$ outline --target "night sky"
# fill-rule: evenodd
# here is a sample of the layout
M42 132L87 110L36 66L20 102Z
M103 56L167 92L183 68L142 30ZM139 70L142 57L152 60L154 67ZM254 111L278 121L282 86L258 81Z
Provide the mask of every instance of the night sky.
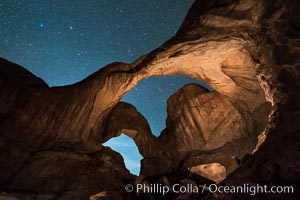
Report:
M118 61L130 63L159 46L175 34L194 0L0 0L0 56L24 67L45 80L49 86L56 86L72 84L81 80L102 67L112 62ZM152 77L142 81L121 100L134 104L148 120L153 132L157 137L165 126L166 112L166 102L167 98L185 84L196 81L188 77L180 76L172 76L168 77ZM125 157L132 161L126 163L127 167L134 173L138 173L140 156L136 154L132 155L131 151L136 151L135 145L131 144L132 139L123 137L113 139L106 144L117 150L120 146L125 152Z

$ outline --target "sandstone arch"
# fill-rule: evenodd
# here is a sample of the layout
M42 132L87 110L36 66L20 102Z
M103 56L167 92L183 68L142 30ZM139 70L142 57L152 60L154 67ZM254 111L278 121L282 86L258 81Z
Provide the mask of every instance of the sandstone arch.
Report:
M150 175L158 171L165 173L184 167L218 162L225 166L227 172L235 171L222 183L232 185L246 182L274 184L299 184L298 156L299 134L299 38L299 3L293 0L287 1L234 0L222 1L199 1L194 3L181 27L175 36L157 49L130 64L114 63L100 70L81 82L70 86L54 88L49 88L44 82L20 67L1 59L1 79L0 158L0 186L7 191L30 191L34 194L59 192L61 199L85 198L110 188L118 188L119 196L125 195L121 192L126 181L133 178L124 168L121 158L114 153L101 147L101 143L113 135L104 134L110 127L105 124L111 120L110 116L120 107L119 100L142 79L150 76L174 74L188 75L206 82L215 89L214 98L225 99L243 119L249 137L243 138L228 145L205 152L197 151L178 153L183 146L175 146L175 151L156 152L151 146L141 150L147 159L143 161L144 173ZM236 167L226 156L236 155L235 149L242 154L246 153L255 146L257 136L268 124L264 134L268 135L265 142L243 166L234 171ZM138 145L144 142L161 145L170 140L167 133L158 140L145 140L137 141ZM33 174L41 168L50 173ZM272 102L272 112L268 119L269 102ZM102 185L107 179L113 180L110 184ZM129 105L123 105L125 110L134 108ZM203 98L208 98L209 94L202 94ZM245 144L251 144L241 153L245 148ZM136 114L137 119L142 117ZM86 186L82 190L81 185Z

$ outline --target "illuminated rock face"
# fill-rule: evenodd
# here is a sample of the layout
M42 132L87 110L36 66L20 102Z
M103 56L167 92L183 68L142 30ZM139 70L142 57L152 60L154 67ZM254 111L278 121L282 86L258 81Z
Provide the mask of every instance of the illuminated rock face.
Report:
M224 166L220 165L220 163L208 163L210 164L205 164L192 167L190 170L190 172L209 179L217 183L218 183L225 179L226 177L226 170Z
M123 188L125 183L133 181L133 177L126 170L121 157L109 149L102 147L101 143L123 132L134 139L143 157L141 173L145 176L163 175L209 163L220 163L230 175L224 180L224 184L238 184L243 182L279 184L299 182L299 168L295 160L299 143L299 90L299 25L299 7L297 1L284 1L236 0L222 1L198 0L194 4L176 35L157 49L130 64L114 63L105 67L84 80L71 86L50 88L41 80L20 67L1 59L0 110L1 114L0 123L0 185L3 190L12 191L30 191L36 194L62 195L59 199L85 199L93 194L108 190L118 191L117 196L121 199L126 199ZM169 99L167 126L158 139L153 136L145 119L132 105L119 102L121 98L141 80L150 76L175 75L187 75L205 82L213 88L213 93L195 85L189 85L182 88ZM239 167L237 162L252 152L257 142L257 136L264 131L267 136L265 141L252 157ZM269 118L271 103L273 112Z

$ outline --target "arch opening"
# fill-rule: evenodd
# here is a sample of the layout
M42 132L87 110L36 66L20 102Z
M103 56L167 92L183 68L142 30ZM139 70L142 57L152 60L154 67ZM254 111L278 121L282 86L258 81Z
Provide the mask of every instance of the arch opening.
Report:
M121 154L122 156L126 167L130 172L131 173L135 175L139 175L141 166L140 162L142 158L143 158L138 149L133 139L126 135L126 134L123 133L119 136L110 139L101 145L108 147Z
M188 76L182 75L166 75L162 76L153 76L146 78L142 80L121 99L121 101L129 103L136 107L136 108L147 120L150 126L152 132L157 138L161 132L166 126L165 122L167 117L167 101L170 97L172 95L186 84L194 83L202 86L210 91L214 90L207 84L199 80Z

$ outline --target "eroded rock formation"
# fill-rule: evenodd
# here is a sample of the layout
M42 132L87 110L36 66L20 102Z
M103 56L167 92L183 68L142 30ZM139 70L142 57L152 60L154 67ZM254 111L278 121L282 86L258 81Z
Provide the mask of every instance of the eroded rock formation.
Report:
M299 156L297 152L299 145L299 91L299 18L299 3L295 1L227 0L223 1L196 0L176 35L160 47L130 64L114 63L107 66L80 82L70 86L49 88L43 81L21 67L0 59L0 138L0 182L1 190L21 199L25 196L32 199L86 199L91 195L113 191L116 199L131 199L135 197L125 193L123 188L125 184L134 182L134 177L126 170L121 157L110 149L104 147L100 144L111 138L123 133L133 138L144 158L141 172L143 176L173 176L196 166L212 163L219 163L225 167L228 177L220 184L239 184L247 182L265 184L299 184ZM167 126L158 139L151 134L147 121L132 105L119 102L121 98L141 80L150 76L175 75L173 74L187 75L205 82L215 90L211 93L197 85L187 85L174 94L168 101L168 111ZM266 140L253 155L249 156L255 147L259 133L266 135ZM248 159L238 163L245 155ZM193 176L194 182L200 179ZM271 200L278 196L270 195Z

